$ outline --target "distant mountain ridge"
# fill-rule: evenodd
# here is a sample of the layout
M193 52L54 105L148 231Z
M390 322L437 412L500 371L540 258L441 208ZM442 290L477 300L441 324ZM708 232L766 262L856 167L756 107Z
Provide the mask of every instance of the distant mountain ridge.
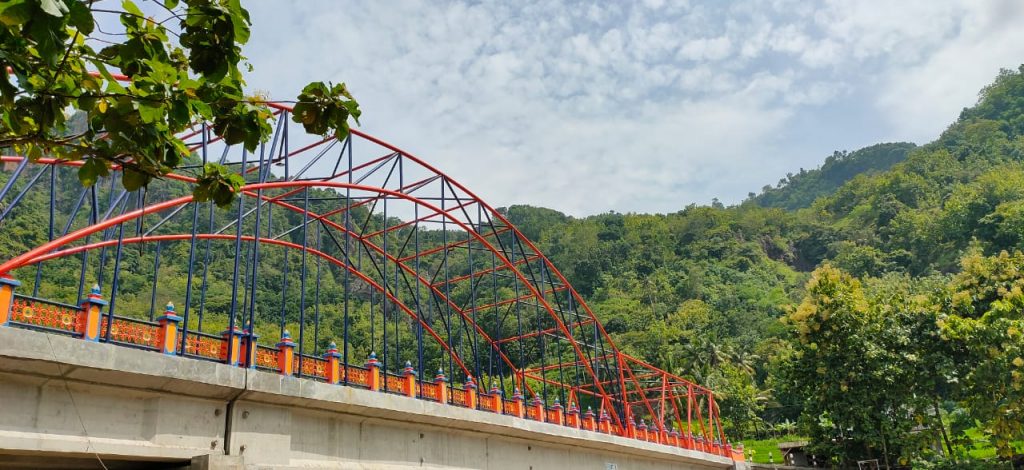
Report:
M858 175L875 173L888 170L894 165L906 159L910 151L916 148L915 144L906 142L880 143L851 152L843 151L836 151L818 168L811 170L802 169L796 174L789 173L774 187L767 184L757 196L752 193L748 199L763 207L774 207L793 210L809 207L819 197L831 195L844 184Z

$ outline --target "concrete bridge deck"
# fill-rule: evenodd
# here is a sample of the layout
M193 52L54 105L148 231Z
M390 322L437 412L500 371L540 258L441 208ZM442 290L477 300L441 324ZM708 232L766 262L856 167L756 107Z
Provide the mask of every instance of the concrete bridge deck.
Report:
M184 358L16 328L0 328L0 468L101 468L97 454L108 468L298 469L303 468L376 469L437 468L468 469L587 469L606 470L725 469L740 465L725 457L600 433L360 389L324 383L213 362Z

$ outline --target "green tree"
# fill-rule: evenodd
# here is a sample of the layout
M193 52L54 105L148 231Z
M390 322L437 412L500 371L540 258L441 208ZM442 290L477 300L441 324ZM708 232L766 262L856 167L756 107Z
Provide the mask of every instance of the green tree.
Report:
M119 10L109 9L106 3L92 0L9 0L0 4L0 72L0 92L0 148L11 148L35 160L47 156L68 160L83 160L78 179L87 186L95 183L100 176L106 176L115 163L123 169L122 185L130 191L145 186L154 178L173 172L191 152L179 135L198 122L210 122L213 133L229 144L242 144L251 152L271 134L272 113L264 97L247 95L244 89L242 47L250 37L250 17L238 0L166 0L158 3L165 18L157 19L144 13L130 0L124 0ZM348 118L358 119L360 110L344 84L333 85L316 82L308 84L297 98L292 119L302 124L307 132L344 138L348 133ZM193 189L197 200L227 205L244 180L216 164L207 164ZM113 15L119 19L123 33L97 31L99 15ZM85 114L83 127L68 129L71 111ZM128 77L125 83L113 74L117 71ZM94 44L106 46L96 51Z

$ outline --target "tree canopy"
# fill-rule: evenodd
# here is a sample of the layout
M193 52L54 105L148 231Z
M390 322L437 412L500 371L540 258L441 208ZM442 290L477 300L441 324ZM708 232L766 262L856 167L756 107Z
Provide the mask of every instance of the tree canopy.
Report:
M250 152L269 137L273 115L266 98L245 91L244 70L251 69L241 51L251 32L249 15L238 0L166 0L159 3L159 17L144 13L132 0L123 0L120 9L110 9L107 2L88 0L9 0L0 5L0 71L0 119L0 148L10 148L35 160L45 157L82 161L78 176L83 185L92 185L114 165L124 168L122 183L127 190L135 190L180 167L190 152L180 135L198 124L208 122L214 135L229 144L243 144ZM295 101L293 120L302 123L307 132L344 138L348 134L350 118L358 120L361 111L344 84L313 82L305 87ZM215 163L207 163L197 176L194 194L198 201L214 200L221 205L227 205L243 181ZM119 19L120 31L101 29L101 15ZM77 112L84 114L81 127L69 128L69 118Z

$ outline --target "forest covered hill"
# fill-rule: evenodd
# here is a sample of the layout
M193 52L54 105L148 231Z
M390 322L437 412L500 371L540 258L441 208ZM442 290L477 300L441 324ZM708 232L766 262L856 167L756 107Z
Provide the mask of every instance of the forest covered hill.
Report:
M603 214L576 219L548 209L515 205L505 209L511 220L526 231L584 295L622 347L652 363L708 384L723 394L722 411L734 434L758 434L773 424L798 420L823 448L836 436L823 434L839 420L823 400L839 402L832 393L806 384L830 380L827 372L818 365L819 376L797 380L794 368L806 367L810 344L818 355L816 339L802 344L798 332L807 318L800 307L814 301L822 275L854 289L871 311L885 312L885 321L865 322L907 334L885 346L881 331L867 337L848 329L842 334L878 343L874 355L893 354L913 343L912 333L926 335L917 342L949 346L958 333L945 330L946 320L911 318L908 323L888 324L909 308L949 316L957 310L947 302L954 297L995 295L1010 303L1020 294L1021 259L1018 250L1024 249L1024 66L1017 70L1004 70L936 140L919 147L906 143L879 144L849 153L837 152L818 169L795 174L732 207L690 205L673 214ZM971 363L963 343L951 355L922 364L919 357L904 366L934 368L927 395L917 387L906 394L933 397L934 412L925 412L905 403L907 417L881 423L859 415L849 426L871 428L856 439L868 449L886 442L894 457L903 451L894 436L908 437L909 423L924 423L942 407L943 423L955 418L982 425L993 437L1006 418L976 416L966 384L973 374L957 367ZM998 377L985 392L1000 395L999 412L1020 418L1021 406L1020 335L1015 335L1024 311L1019 304L1004 315L1010 336L993 336L1015 341L999 344L991 355L1011 361L991 371ZM877 391L859 398L869 399L883 392L907 397L870 378L875 371L855 379ZM950 444L963 429L963 422L948 429L933 423L936 441L941 429ZM997 287L989 285L1000 266L1010 271ZM983 317L989 304L972 309L969 318ZM837 395L855 396L845 378ZM892 364L888 379L909 372ZM1022 420L1009 427L1019 440ZM879 429L890 425L889 437L879 437ZM907 456L919 449L906 441ZM833 366L848 367L841 356Z

